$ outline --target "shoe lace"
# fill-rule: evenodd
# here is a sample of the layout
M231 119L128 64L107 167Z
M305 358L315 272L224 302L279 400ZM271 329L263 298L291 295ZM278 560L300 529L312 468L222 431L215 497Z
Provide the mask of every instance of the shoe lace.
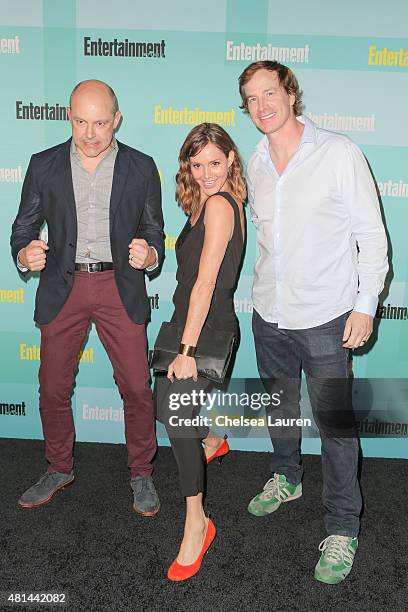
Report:
M45 472L40 478L37 484L41 484L48 479L54 480L53 479L53 477L55 472Z
M342 563L349 567L353 564L353 555L349 548L350 537L332 535L325 538L319 545L319 551L323 552L326 561L337 564Z
M148 478L144 480L144 484L145 488L151 493L155 493L155 489L153 481L149 478Z
M279 482L279 475L275 473L273 477L268 480L265 484L263 488L264 492L261 497L265 500L269 500L275 497L281 500L284 498L281 491L285 486L287 482Z
M147 489L150 493L154 493L154 486L153 481L149 478L142 477L142 478L137 479L134 483L134 487L136 490L136 492L140 493L144 490L142 489Z

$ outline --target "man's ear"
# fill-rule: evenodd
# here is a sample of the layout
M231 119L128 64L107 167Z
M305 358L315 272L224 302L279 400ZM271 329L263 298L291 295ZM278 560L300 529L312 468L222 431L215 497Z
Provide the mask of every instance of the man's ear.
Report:
M113 128L116 129L122 117L121 113L118 110L114 115Z

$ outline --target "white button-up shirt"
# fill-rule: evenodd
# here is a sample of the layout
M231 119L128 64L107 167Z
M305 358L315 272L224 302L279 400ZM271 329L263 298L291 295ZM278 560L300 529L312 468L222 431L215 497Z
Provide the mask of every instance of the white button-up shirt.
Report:
M374 316L387 271L387 243L374 182L366 161L360 149L346 136L321 129L306 117L300 119L305 125L298 150L279 176L270 157L267 136L260 141L248 163L247 178L251 216L257 230L258 257L254 269L253 306L263 319L285 329L305 329L323 324L352 309Z

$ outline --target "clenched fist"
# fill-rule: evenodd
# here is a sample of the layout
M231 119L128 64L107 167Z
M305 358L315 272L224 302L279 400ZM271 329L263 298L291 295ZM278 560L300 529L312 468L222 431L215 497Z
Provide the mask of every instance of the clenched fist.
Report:
M32 240L25 248L21 249L18 255L18 259L22 266L33 272L35 272L43 270L46 264L46 252L49 248L47 244L42 240Z
M156 259L156 255L154 250L148 244L144 239L138 239L134 238L129 245L129 262L130 266L136 269L144 269L151 266L155 263Z

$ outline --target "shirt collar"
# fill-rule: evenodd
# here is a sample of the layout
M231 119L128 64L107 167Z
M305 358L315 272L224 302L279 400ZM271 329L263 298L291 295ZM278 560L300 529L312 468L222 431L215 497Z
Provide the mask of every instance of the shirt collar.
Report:
M308 117L301 115L297 119L305 125L300 142L300 146L305 143L316 143L317 139L316 126L313 121L311 121Z
M302 115L297 117L297 120L304 124L304 128L299 145L299 149L304 143L316 143L317 139L316 126L308 117ZM269 144L268 139L266 135L259 141L256 147L257 152L261 155L267 155L269 158Z

